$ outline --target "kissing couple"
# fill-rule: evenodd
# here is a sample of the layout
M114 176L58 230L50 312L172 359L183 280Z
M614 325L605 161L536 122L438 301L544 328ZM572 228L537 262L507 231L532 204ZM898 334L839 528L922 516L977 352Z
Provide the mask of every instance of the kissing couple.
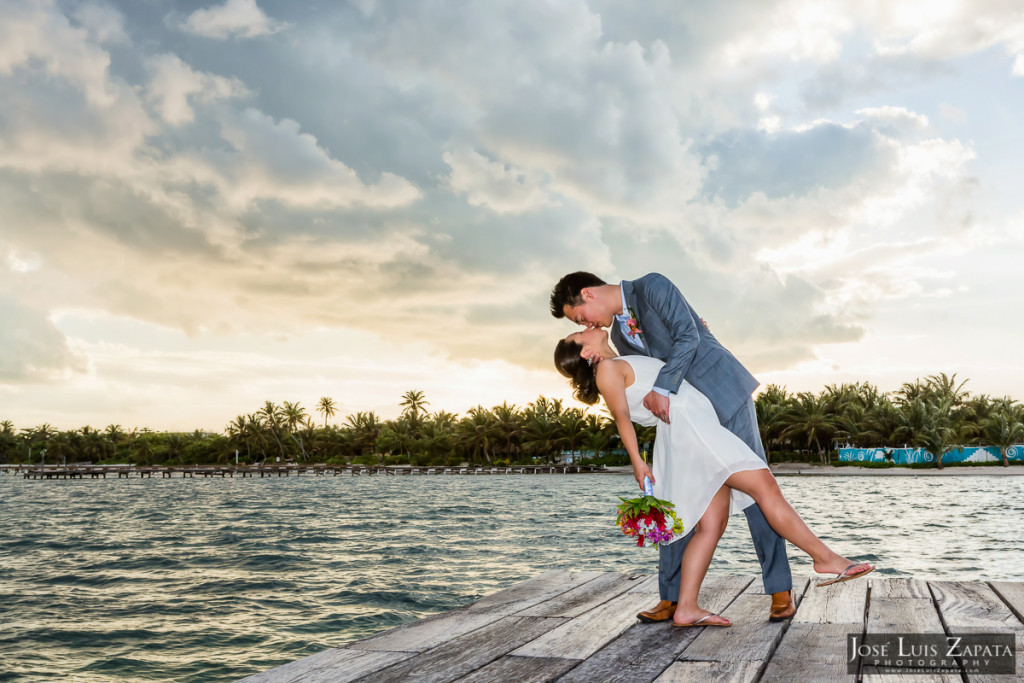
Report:
M645 476L653 481L655 497L672 502L686 534L659 547L659 604L637 616L642 622L672 621L675 626L731 626L731 621L698 606L698 593L730 514L744 510L762 572L765 593L772 596L768 621L782 621L796 614L786 540L812 557L815 572L835 575L816 584L822 586L863 577L876 568L867 562L854 562L830 549L811 531L783 495L768 467L759 434L752 392L760 384L712 334L672 281L657 273L611 285L587 271L567 274L555 285L550 298L551 314L585 327L558 342L553 356L558 371L570 380L576 398L590 405L603 397L642 489ZM651 470L640 456L633 423L657 427Z

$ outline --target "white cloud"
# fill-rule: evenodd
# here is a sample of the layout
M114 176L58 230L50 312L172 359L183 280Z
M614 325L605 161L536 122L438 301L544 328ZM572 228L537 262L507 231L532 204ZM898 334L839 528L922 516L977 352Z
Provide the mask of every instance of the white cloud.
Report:
M283 29L286 25L268 17L258 6L254 0L226 0L225 4L195 11L181 24L184 30L199 35L212 38L224 38L235 37L248 38L275 33Z
M944 59L1001 45L1013 54L1024 48L1024 13L1018 3L1001 0L948 0L941 2L926 0L903 0L899 2L881 2L863 6L863 19L876 37L877 49L882 54L910 54L930 59Z
M773 134L779 132L782 128L781 118L777 116L767 116L758 119L757 130L765 132L769 134Z
M86 368L85 358L81 353L70 347L65 337L44 314L8 296L0 296L0 319L4 320L0 328L0 382L18 383L52 381L67 377L72 373L84 372Z
M146 393L201 407L209 386L236 382L230 410L246 410L246 395L301 398L339 386L371 408L407 390L383 349L354 380L350 359L380 340L407 340L433 358L421 373L432 394L446 383L430 373L458 372L530 398L562 381L548 370L552 341L567 329L545 312L548 289L564 270L582 268L619 278L658 269L678 283L726 344L757 370L850 360L830 347L876 330L878 311L949 304L946 318L971 314L943 279L954 247L970 263L981 243L1020 253L998 233L1019 231L1019 199L992 180L1010 184L1019 145L1012 135L994 146L980 126L990 112L1017 111L1015 93L983 79L1007 69L989 59L944 61L914 27L948 36L960 55L994 47L1015 55L1012 6L980 1L991 30L957 34L956 22L972 15L963 3L900 15L888 5L777 0L621 6L596 0L523 0L460 4L372 3L288 7L289 35L272 47L183 37L155 5L111 0L112 5L24 3L0 7L0 209L4 216L0 274L18 286L11 297L31 311L50 352L28 372L24 362L8 375L66 378L67 394L7 393L10 405L33 402L40 418L53 404L83 415L88 396L105 392L133 398L108 404L108 413L164 414ZM254 3L218 2L189 16L192 33L221 38L263 35L282 28ZM116 323L104 321L87 343L51 313L63 309L88 310L159 326L152 349L124 341ZM468 383L457 388L451 409L486 401ZM807 83L828 83L836 97L811 100ZM63 332L72 360L64 359L49 324ZM206 373L216 378L199 393L188 386ZM876 44L902 52L900 59L877 56ZM943 327L922 317L917 326L930 333ZM519 382L517 368L544 368ZM313 382L320 361L335 368ZM964 85L975 78L984 98Z
M117 88L108 81L109 56L105 50L89 41L87 30L75 27L49 2L8 5L0 22L0 75L10 75L17 68L34 68L37 61L48 76L67 80L81 90L92 105L110 106L118 96Z
M497 161L492 161L472 149L459 149L443 153L443 160L452 169L447 181L454 192L466 195L468 203L477 206L485 206L499 213L519 213L555 204L537 182L527 177L523 172Z
M945 102L939 102L939 112L943 118L953 123L961 125L967 124L969 120L969 116L965 110L961 108Z
M929 121L927 116L913 112L903 107L895 106L881 106L883 107L864 108L855 111L855 114L862 117L899 125L904 125L913 128L927 128Z
M233 147L230 152L207 150L194 157L194 161L181 166L182 170L195 173L195 179L214 184L228 204L236 210L243 210L258 200L276 200L295 207L332 208L360 205L377 208L397 207L411 203L421 197L421 192L407 180L389 172L383 171L375 184L364 183L353 170L340 161L331 158L312 135L301 132L298 122L286 118L278 122L260 111L250 108L239 114L221 121L221 135Z
M6 261L10 270L17 273L28 273L39 269L41 265L42 261L38 254L21 254L14 249L8 248L1 251L6 251Z
M970 183L965 165L974 158L974 152L970 147L956 140L950 141L932 139L899 148L898 162L888 187L866 198L857 206L850 210L852 221L881 226L891 226L913 209L931 202L941 205L946 199L962 192Z
M75 27L49 2L17 6L0 21L0 97L5 103L4 117L0 121L0 167L38 173L48 169L92 174L124 169L137 148L155 130L133 88L109 75L110 54L90 38L90 31Z
M105 3L85 1L78 4L72 11L75 21L87 30L91 40L100 44L123 44L129 41L125 31L123 15L115 8Z
M794 62L806 60L821 63L829 62L838 58L842 50L841 37L853 29L854 25L850 20L845 7L838 3L818 0L789 0L777 5L766 22L752 23L745 33L726 42L721 49L721 60L728 66L746 65L766 57L782 57Z
M193 103L207 103L215 100L247 96L249 92L240 80L194 71L177 56L168 52L147 59L145 65L151 77L147 90L147 96L157 109L164 120L174 126L193 121L194 117Z
M758 110L763 112L768 110L775 97L764 92L758 92L755 96L753 101L755 106Z

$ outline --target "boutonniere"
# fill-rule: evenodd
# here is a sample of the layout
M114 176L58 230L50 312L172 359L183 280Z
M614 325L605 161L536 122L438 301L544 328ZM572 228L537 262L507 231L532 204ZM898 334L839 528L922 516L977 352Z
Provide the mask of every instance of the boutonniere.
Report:
M628 330L628 336L632 338L640 334L642 340L642 333L643 333L632 307L627 307L627 311L630 316L626 322Z

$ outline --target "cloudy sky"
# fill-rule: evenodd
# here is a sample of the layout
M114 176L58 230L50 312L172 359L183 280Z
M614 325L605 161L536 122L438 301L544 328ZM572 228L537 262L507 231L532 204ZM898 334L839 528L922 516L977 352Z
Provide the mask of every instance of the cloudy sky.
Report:
M564 272L585 268L617 282L657 270L674 280L722 341L763 380L806 391L843 381L870 380L884 390L936 372L957 372L975 392L1023 397L1024 188L1024 8L1018 0L736 1L724 3L498 0L483 2L90 1L0 0L0 418L31 425L222 429L228 420L269 400L296 400L311 409L321 395L334 397L342 414L369 409L393 417L403 391L423 389L433 408L453 411L569 394L550 364L553 343L571 328L546 312L549 289Z

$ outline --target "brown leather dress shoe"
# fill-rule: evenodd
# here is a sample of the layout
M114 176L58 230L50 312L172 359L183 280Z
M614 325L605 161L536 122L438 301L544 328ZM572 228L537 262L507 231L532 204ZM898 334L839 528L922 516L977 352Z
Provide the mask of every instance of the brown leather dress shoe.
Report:
M672 620L678 602L673 601L661 600L653 609L638 613L637 617L641 622L650 623Z
M772 593L772 601L769 618L769 622L779 622L790 618L795 615L796 610L791 591Z

